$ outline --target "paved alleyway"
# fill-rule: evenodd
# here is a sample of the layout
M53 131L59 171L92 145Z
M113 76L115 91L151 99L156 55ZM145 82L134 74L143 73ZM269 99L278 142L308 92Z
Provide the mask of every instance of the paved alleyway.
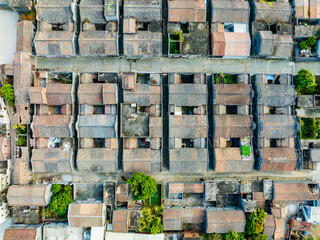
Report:
M96 72L100 71L107 72L149 72L151 73L186 72L223 73L249 73L252 75L258 73L282 74L295 72L296 73L302 68L308 68L316 75L320 75L320 62L299 62L293 63L287 60L268 60L249 58L241 60L224 59L216 58L147 58L132 60L125 59L121 57L114 58L79 57L61 58L34 57L34 63L37 69L42 70L69 72Z

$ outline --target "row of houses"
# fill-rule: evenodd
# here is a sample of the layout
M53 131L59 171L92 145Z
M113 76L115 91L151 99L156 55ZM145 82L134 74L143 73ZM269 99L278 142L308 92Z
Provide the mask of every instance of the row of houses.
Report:
M84 56L119 56L121 46L121 55L129 57L158 57L167 52L171 57L190 56L209 56L229 58L243 58L253 55L264 57L270 57L285 58L292 57L294 52L296 57L301 56L297 43L307 37L316 36L319 29L316 25L320 15L315 10L309 11L308 9L317 9L319 1L309 2L297 0L294 9L288 1L272 1L272 3L255 1L251 4L247 1L210 1L210 3L205 0L197 1L190 1L180 0L168 1L168 12L164 13L162 0L154 1L129 0L123 2L123 20L120 21L118 1L92 1L82 0L78 5L76 1L52 2L38 0L35 6L37 23L35 37L32 33L34 27L31 22L25 24L24 31L31 34L27 37L30 42L29 47L34 45L36 56L73 56L77 54ZM294 18L304 21L294 26ZM314 25L310 24L310 20L315 21ZM249 29L253 29L251 38ZM164 23L166 27L166 33L164 33ZM304 13L311 12L310 16ZM206 17L210 11L210 17ZM293 38L296 31L296 39ZM252 21L249 14L253 16Z
M280 172L301 169L301 153L298 146L300 128L295 116L295 92L291 75L271 75L261 74L253 76L246 74L215 74L208 76L202 73L192 74L175 73L163 74L129 73L82 73L78 75L71 73L41 72L35 71L30 86L24 88L26 108L20 118L22 124L30 125L30 141L23 148L25 152L32 148L31 162L33 172L42 173L63 173L77 171L114 173L122 170L126 173L144 172L148 173L166 171L181 173L201 173L213 170L217 172L250 172L255 169L267 172L273 171ZM207 83L207 79L215 84Z
M229 180L209 180L204 182L175 182L162 185L165 189L163 214L162 218L163 230L165 234L174 235L183 232L187 229L200 239L199 233L227 233L231 231L240 232L245 232L246 222L246 214L261 208L267 208L267 218L264 224L264 233L271 239L285 239L286 230L291 228L288 219L295 215L286 210L288 206L299 204L303 207L305 214L298 220L294 220L296 225L302 220L305 225L319 224L319 220L316 214L320 209L314 203L319 200L319 185L309 182L279 182L272 180L251 180L247 181ZM142 208L133 201L129 185L122 183L106 182L100 183L74 183L74 201L69 205L68 216L68 222L62 223L54 222L41 218L41 208L45 208L50 203L51 185L42 184L26 186L10 186L7 194L8 204L12 207L13 215L13 225L5 231L4 240L28 235L30 239L65 239L68 235L72 239L87 239L83 236L89 235L89 239L102 239L112 233L133 233L139 231L139 222Z

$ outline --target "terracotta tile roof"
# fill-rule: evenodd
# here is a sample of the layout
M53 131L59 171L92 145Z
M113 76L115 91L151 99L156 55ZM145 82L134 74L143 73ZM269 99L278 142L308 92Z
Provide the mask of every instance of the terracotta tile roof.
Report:
M226 148L215 148L216 163L215 170L217 172L251 172L253 168L253 159L246 160L242 159L241 154L241 150L238 146L238 148L232 148L228 147Z
M72 84L65 84L59 83L55 83L53 84L49 84L46 86L46 90L45 94L46 94L47 105L58 105L71 104L73 103L72 98Z
M219 1L211 0L212 4L212 22L231 23L248 23L249 21L249 12L250 10L248 1Z
M251 85L247 84L216 84L214 85L216 92L216 97L214 101L214 104L225 105L250 105L251 99Z
M295 15L297 19L319 19L320 17L320 1L318 0L310 0L312 1L304 0L296 0L295 3L295 9L296 15Z
M72 227L103 227L105 222L105 209L103 204L101 203L71 203L69 206L68 214L68 218L69 226Z
M262 115L264 116L260 116L260 120L263 124L263 128L261 132L260 133L260 137L264 137L268 139L273 138L284 138L293 137L296 130L296 121L294 117L295 116L287 115Z
M169 188L169 194L172 193L195 193L193 194L200 193L204 193L204 184L202 183L170 183L168 184Z
M70 116L58 115L43 115L41 116L35 116L31 127L32 127L33 133L36 138L41 137L49 138L50 137L54 137L67 138L72 136L70 125L72 121L72 117Z
M280 182L276 182L274 185L274 192L275 196L274 201L310 201L319 200L319 191L312 193L310 189L309 191L308 183L296 183Z
M263 148L265 149L260 149L261 156L263 161L261 167L261 171L266 171L264 172L271 171L293 171L296 169L297 161L297 157L296 152L294 148Z
M116 191L116 201L119 202L128 202L129 196L128 197L129 191L129 185L127 184L117 184Z
M248 115L231 115L227 114L229 115L214 115L215 121L215 137L234 138L251 136L252 134L252 120L250 116Z
M266 220L265 218L264 225L263 234L268 236L269 237L271 238L269 239L273 239L274 234L276 225L275 221L275 217L273 215L269 215L268 213Z
M161 162L161 151L159 150L145 149L124 149L123 152L123 168L125 173L150 172L160 172Z
M274 237L275 240L282 239L284 239L286 227L286 218L275 218L276 227Z
M114 210L113 213L113 231L116 232L120 232L124 233L128 232L127 212L127 211L128 210Z
M6 229L4 235L4 240L36 240L37 233L37 229L35 228L31 229L23 228L9 228L11 229Z
M246 57L250 55L250 48L251 42L250 38L249 33L245 33L225 32L212 32L212 55L215 56L227 56L242 57Z
M231 231L240 232L245 232L246 221L245 214L242 210L230 210L226 209L222 210L211 210L207 209L206 212L206 221L207 225L206 228L206 233L227 233Z
M206 20L206 1L204 0L170 0L168 1L169 17L169 22L205 22Z
M181 231L182 229L183 224L200 224L200 225L204 224L205 220L205 209L203 208L164 208L163 211L163 230L166 231Z
M9 207L10 206L47 206L50 200L50 193L51 185L46 185L38 184L40 185L26 186L21 186L13 185L9 187L7 197Z
M91 83L84 83L86 84L81 84L79 85L78 94L79 103L82 104L94 105L115 104L117 103L117 98L116 100L117 92L117 87L114 86L115 84L92 83ZM105 98L106 102L103 102Z
M103 97L103 103L106 104L117 104L118 102L118 91L117 84L113 84L109 83L111 84L103 84L103 92L102 90Z
M29 90L30 103L33 104L44 104L46 103L45 88L39 87L30 87Z
M32 52L32 48L33 28L33 22L31 21L18 21L17 26L17 31L16 48L16 52L27 52L31 53Z

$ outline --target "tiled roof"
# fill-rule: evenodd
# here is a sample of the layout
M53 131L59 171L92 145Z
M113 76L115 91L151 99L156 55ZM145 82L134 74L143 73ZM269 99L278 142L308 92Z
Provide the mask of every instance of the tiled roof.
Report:
M170 115L169 118L169 124L170 128L169 133L169 137L186 138L199 138L201 137L206 138L208 133L207 131L208 125L207 116L205 115Z
M255 17L255 21L267 22L271 24L273 24L279 22L289 22L291 17L291 6L289 2L273 2L270 5L265 2L254 1L254 4L256 9Z
M207 103L207 85L205 84L170 84L169 87L169 104L173 104L177 106L193 106L206 105Z
M36 240L37 233L37 229L35 228L30 229L26 228L9 228L11 229L6 229L5 231L3 240Z
M231 231L240 232L245 232L246 221L245 214L242 210L238 210L222 209L224 210L217 209L213 210L207 209L206 212L206 232L209 233L227 233Z
M124 3L124 18L132 17L137 19L140 22L144 22L161 21L162 19L162 1L158 0L125 0Z
M214 99L214 104L227 105L250 105L251 95L251 85L247 84L215 84L216 96L215 101Z
M263 126L263 127L260 133L260 137L264 137L268 139L275 138L284 138L293 137L296 130L296 122L294 117L290 115L262 115L264 116L260 116L260 121L262 122Z
M178 193L204 193L204 184L202 183L170 183L168 184L169 188L169 194Z
M249 12L250 10L248 1L236 1L232 0L228 1L220 1L212 0L212 22L231 23L248 23L249 21Z
M53 84L49 84L46 86L46 90L45 94L46 94L47 105L58 105L71 104L73 103L72 98L72 84L65 84L59 83L55 83Z
M69 205L68 216L69 226L72 227L103 227L105 222L105 215L104 211L105 211L104 207L102 203L72 203Z
M67 138L72 136L70 125L72 122L73 117L69 116L59 115L43 115L41 116L35 116L33 121L32 126L33 133L36 138L41 137L49 138L50 137L54 137Z
M169 22L205 22L206 20L206 1L204 0L170 0L168 1L169 17Z
M252 132L252 120L250 116L248 115L234 115L229 114L225 115L214 115L215 121L215 137L231 138L235 138L251 136Z
M10 206L47 206L49 202L51 185L42 185L38 184L40 185L26 186L21 186L13 185L9 187L7 197L9 207Z
M288 171L293 171L296 169L297 161L297 157L296 152L294 148L262 148L264 149L260 149L261 156L263 161L261 167L261 171L267 172L268 171L277 171L281 172Z
M309 189L308 183L302 183L296 182L298 183L288 182L276 182L274 185L274 194L275 196L274 201L310 201L319 200L319 191L316 191Z
M124 149L123 152L123 164L124 172L127 173L148 172L160 172L161 162L161 151L159 150L145 149Z
M49 0L38 0L36 5L37 19L37 20L41 21L43 20L49 23L56 24L61 24L66 23L72 21L73 15L71 8L71 6L72 0L57 0L53 1Z
M113 115L87 115L85 116L79 116L79 119L77 123L78 127L78 133L80 138L113 138L117 137L117 117Z
M216 163L215 170L217 172L251 172L253 168L253 159L247 159L249 160L242 159L241 154L241 150L239 147L237 148L226 147L228 148L215 148Z

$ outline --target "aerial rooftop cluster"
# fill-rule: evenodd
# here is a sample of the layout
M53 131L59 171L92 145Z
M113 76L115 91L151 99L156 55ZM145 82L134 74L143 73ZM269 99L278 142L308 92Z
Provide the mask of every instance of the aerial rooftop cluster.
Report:
M6 229L0 235L5 240L62 240L66 239L103 240L259 240L318 239L320 230L320 173L320 72L318 64L320 41L320 0L237 1L232 0L36 0L0 0L0 9L8 9L18 14L15 55L13 63L0 65L1 88L0 109L0 229Z

